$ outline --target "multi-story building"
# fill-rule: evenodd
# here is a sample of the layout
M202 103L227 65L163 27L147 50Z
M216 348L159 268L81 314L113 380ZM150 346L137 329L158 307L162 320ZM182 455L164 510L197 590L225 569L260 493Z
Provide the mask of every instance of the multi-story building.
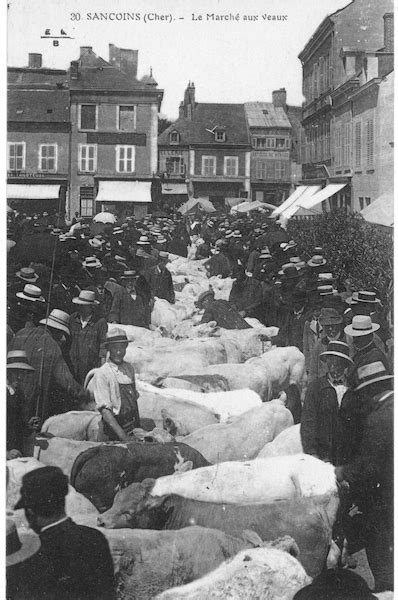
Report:
M185 92L184 99L179 108L179 118L160 135L158 140L159 152L159 173L163 181L163 193L166 186L183 182L187 187L186 192L192 197L208 197L215 206L224 206L226 198L247 198L250 194L250 145L243 104L199 103L195 101L195 85L190 82Z
M358 211L384 194L392 194L393 184L393 0L354 0L349 5L324 19L299 56L303 71L303 92L305 99L303 106L302 121L305 132L302 149L303 175L302 183L322 187L317 196L317 205L325 209L335 206L346 206L349 210Z
M264 201L278 206L289 194L291 187L301 179L301 171L299 159L301 136L301 107L287 106L286 90L283 88L272 92L272 103L266 102L253 102L245 103L245 111L252 145L251 160L251 196L253 200Z
M7 119L8 123L7 140L7 198L10 206L29 213L48 211L64 211L69 183L69 163L70 131L68 78L65 70L46 69L42 65L42 56L38 54L29 54L28 67L8 69Z
M71 63L68 71L56 71L42 68L40 55L31 55L29 68L9 69L8 114L8 129L9 147L8 158L9 176L8 197L37 198L48 199L44 194L62 192L62 208L69 216L77 212L84 216L91 216L101 209L132 211L138 217L145 213L151 202L151 185L157 169L157 133L158 115L163 95L152 75L137 79L138 51L119 48L109 44L109 62L96 55L90 47L81 47L79 59ZM15 188L16 181L23 183L37 182L40 176L40 184L57 183L59 188L42 188L40 195L38 187Z

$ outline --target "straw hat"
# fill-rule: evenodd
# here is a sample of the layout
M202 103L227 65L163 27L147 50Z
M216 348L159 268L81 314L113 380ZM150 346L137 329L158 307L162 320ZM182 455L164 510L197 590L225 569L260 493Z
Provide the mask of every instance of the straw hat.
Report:
M348 335L353 337L357 337L371 334L379 329L380 325L376 323L372 323L371 317L367 315L357 315L352 318L352 323L344 328L344 332Z
M362 366L358 367L356 374L357 386L354 390L358 390L370 385L379 381L390 380L394 377L388 373L386 368L382 362L383 361L375 361L375 362L366 364Z
M123 273L123 275L121 277L122 280L131 279L136 279L139 277L139 273L137 271L133 270L125 270Z
M147 236L141 236L137 242L135 243L138 245L150 245L150 244L149 240Z
M18 369L30 371L34 371L34 369L28 362L27 355L25 351L21 350L16 350L7 352L7 369Z
M88 240L89 245L95 249L100 249L104 243L105 242L95 237L93 238Z
M106 339L104 343L104 346L108 346L115 343L123 343L127 346L130 340L131 341L133 340L131 339L129 340L126 333L121 329L120 328L116 328L107 334L107 335Z
M39 324L44 324L50 327L55 329L60 330L70 335L69 325L69 321L70 317L67 313L59 309L53 309L47 319L42 319Z
M6 567L10 567L24 561L34 555L40 549L41 545L39 536L22 528L18 529L12 519L6 519Z
M321 360L324 361L326 356L337 356L344 359L351 364L353 364L353 360L349 357L349 347L346 343L341 341L336 340L334 341L330 341L327 347L327 350L321 353L320 356Z
M45 298L41 296L42 292L41 288L37 286L30 284L26 284L22 292L17 292L16 295L19 298L30 301L34 301L45 302Z
M322 255L315 255L307 262L308 266L313 267L319 267L325 265L327 261L326 260Z
M35 271L35 270L29 267L23 267L25 268L21 268L16 274L16 277L25 281L29 283L35 283L39 277L38 273L37 275Z
M72 301L74 304L83 305L98 305L99 303L95 298L95 292L90 290L81 290L78 297L73 298Z
M84 261L82 261L82 266L88 268L98 268L102 267L102 264L97 257L91 256L90 257L86 257Z
M357 291L355 300L358 302L365 303L376 304L380 302L375 292L367 291L362 291Z

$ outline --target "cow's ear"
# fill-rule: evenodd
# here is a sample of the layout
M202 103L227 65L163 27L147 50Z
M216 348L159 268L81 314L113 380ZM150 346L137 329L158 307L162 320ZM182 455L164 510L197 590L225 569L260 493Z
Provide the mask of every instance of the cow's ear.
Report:
M193 462L191 461L186 461L180 466L179 467L177 473L181 473L189 471L193 469Z

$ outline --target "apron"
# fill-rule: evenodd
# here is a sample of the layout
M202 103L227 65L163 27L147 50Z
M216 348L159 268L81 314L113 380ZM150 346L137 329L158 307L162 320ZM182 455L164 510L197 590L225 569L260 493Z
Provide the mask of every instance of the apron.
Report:
M134 428L140 428L140 420L137 401L138 396L134 384L119 384L121 399L121 405L119 414L114 416L117 422L128 435L132 434ZM107 423L102 420L103 432L108 438L111 441L118 441L118 438L112 428Z

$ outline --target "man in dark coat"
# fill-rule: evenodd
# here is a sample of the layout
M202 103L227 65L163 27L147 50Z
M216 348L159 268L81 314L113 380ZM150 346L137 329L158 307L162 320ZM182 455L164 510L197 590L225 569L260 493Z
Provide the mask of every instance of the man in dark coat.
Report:
M168 256L167 252L159 251L158 264L150 269L147 274L147 280L151 290L151 296L167 300L169 303L174 304L175 300L175 295L173 285L172 277L170 272L167 268Z
M69 315L58 309L53 309L47 319L43 319L38 327L20 330L11 341L10 350L25 350L29 364L35 369L32 373L24 377L20 385L26 399L24 407L24 419L27 423L34 416L39 416L43 421L51 415L70 410L80 402L87 400L87 394L82 387L73 377L63 356L61 348L70 334L69 327Z
M355 372L361 366L368 363L380 360L384 365L388 372L391 372L391 367L386 355L375 343L374 334L381 326L376 323L372 323L371 317L366 315L357 315L352 318L352 323L344 328L345 334L353 338L354 352L353 359L354 363L348 374L349 383L353 385L355 378Z
M394 564L393 557L394 529L393 522L394 492L394 454L393 435L394 431L392 377L386 369L382 361L377 360L360 366L356 374L356 392L361 394L361 405L366 416L360 445L356 454L347 462L335 468L337 480L349 486L349 492L362 515L362 533L368 561L375 581L375 593L393 589Z
M281 346L296 346L302 353L303 349L303 336L304 326L307 319L306 306L306 294L302 292L293 292L290 298L290 306L283 322L281 323L279 333L273 340L273 344Z
M204 313L202 317L201 323L206 323L211 321L215 321L219 327L222 327L226 329L246 329L251 327L245 320L228 301L222 300L215 300L213 290L208 290L200 295L196 304L200 308L204 308Z
M109 322L148 328L149 324L148 311L143 297L136 288L136 281L139 276L137 272L133 270L125 271L121 279L123 286L116 288L113 295L111 308L108 318Z
M230 304L237 310L242 317L250 317L257 318L262 317L262 299L263 295L261 283L252 277L247 277L244 268L239 265L235 270L236 281L233 283L230 294L229 299Z
M304 452L335 465L344 463L351 457L358 434L358 424L355 418L356 399L354 393L347 388L346 371L353 362L349 355L349 348L346 343L339 341L332 341L327 345L327 350L320 355L327 366L327 374L318 378L309 385L303 406L300 433Z
M101 348L101 344L105 341L107 332L107 321L103 318L98 318L95 313L99 302L95 298L95 292L91 290L82 290L79 295L72 301L77 309L70 317L69 325L71 336L71 344L69 352L73 368L73 372L76 380L83 385L87 374L91 369L101 367L101 361L100 356Z
M116 596L115 591L113 563L108 544L103 534L94 529L76 524L65 514L65 498L68 493L68 479L58 467L46 466L29 472L23 477L20 498L14 509L24 508L29 525L40 537L41 547L37 553L15 567L8 575L8 597L29 600L114 600Z

